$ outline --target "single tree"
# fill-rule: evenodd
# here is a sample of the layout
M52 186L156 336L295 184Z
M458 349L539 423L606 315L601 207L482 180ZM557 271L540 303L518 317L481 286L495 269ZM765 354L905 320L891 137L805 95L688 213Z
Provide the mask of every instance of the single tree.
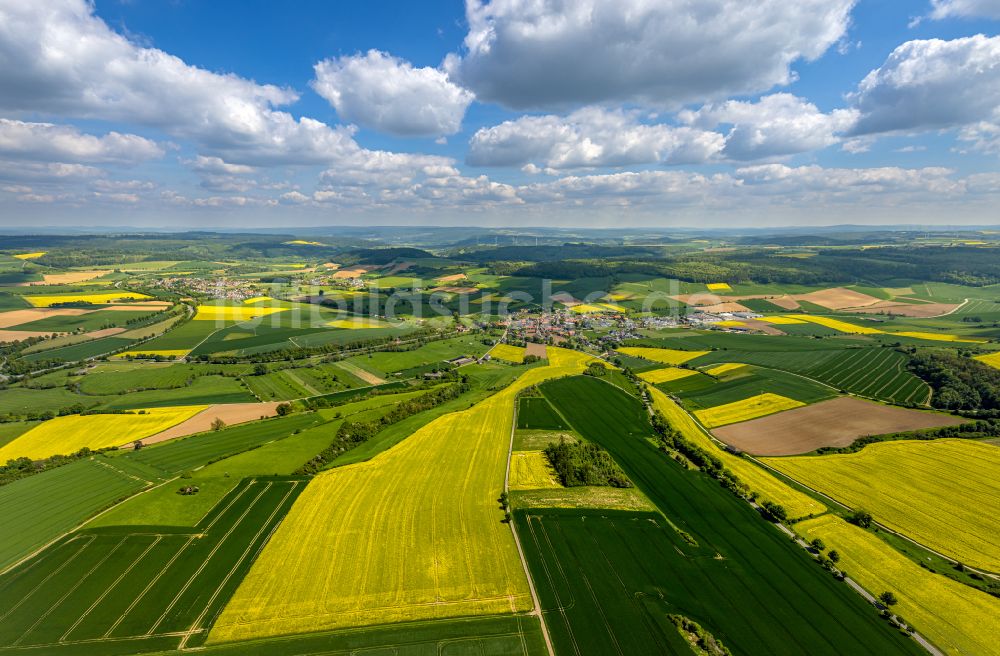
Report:
M831 550L828 554L828 558L833 562L835 563L839 562L840 558L839 552L835 550Z
M211 429L216 432L220 431L226 427L226 423L222 419L217 417L213 421L211 424Z
M880 594L878 598L881 603L887 607L890 607L897 604L898 600L896 596L890 591L885 591Z
M816 551L821 552L826 548L825 543L820 538L816 538L811 541L811 545Z
M859 508L850 516L849 521L862 528L870 528L873 522L873 518L870 512Z

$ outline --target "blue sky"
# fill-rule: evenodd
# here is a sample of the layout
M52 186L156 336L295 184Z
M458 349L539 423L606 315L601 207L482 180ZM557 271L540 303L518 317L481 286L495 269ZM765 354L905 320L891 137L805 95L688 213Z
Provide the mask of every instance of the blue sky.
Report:
M504 0L457 2L242 2L179 0L0 0L0 225L219 227L345 224L733 226L857 223L996 223L1000 188L1000 0L758 0Z

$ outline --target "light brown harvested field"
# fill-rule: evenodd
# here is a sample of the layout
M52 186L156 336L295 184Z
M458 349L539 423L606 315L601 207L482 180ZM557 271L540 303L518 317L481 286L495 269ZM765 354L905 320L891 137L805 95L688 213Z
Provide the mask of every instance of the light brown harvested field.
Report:
M327 262L322 265L323 268L330 269L339 269L341 265L331 262Z
M723 302L712 305L700 306L698 310L705 312L715 314L729 312L749 312L750 309L736 302Z
M368 267L353 267L351 268L338 270L332 277L334 279L351 279L360 277L365 273L366 273L371 269Z
M878 298L846 288L840 287L795 295L794 299L798 301L806 301L829 309L836 310L851 307L865 307L880 302Z
M459 274L454 274L437 278L436 281L443 283L454 282L467 279L466 274L462 273L457 273Z
M715 429L714 435L728 444L753 455L772 456L804 454L825 446L841 447L850 445L855 439L865 436L959 424L964 420L954 416L888 406L852 397L841 397L773 415Z
M471 294L479 291L478 288L470 287L449 286L447 287L440 287L430 290L433 292L438 292L462 294Z
M55 274L43 274L44 283L28 283L33 285L46 284L71 284L91 280L102 276L111 273L111 270L94 270L92 271L77 271Z
M62 334L58 333L39 331L5 330L0 330L0 343L5 343L21 341L27 339L37 337L46 337L55 334Z
M213 405L183 422L142 440L143 444L150 445L211 430L212 424L216 419L220 419L228 425L233 425L255 420L265 417L275 416L277 406L282 402L273 402L224 404Z
M343 360L336 363L337 366L365 382L371 385L378 385L386 382L384 379L368 371L353 363L346 360Z
M54 316L79 316L90 312L93 310L74 308L37 308L33 309L15 310L0 313L0 329L23 324Z
M747 327L753 330L759 331L769 335L784 335L785 333L776 326L768 323L752 319L743 320Z
M800 307L798 302L793 297L785 295L787 296L776 297L767 299L770 303L787 310L795 310Z
M845 308L847 312L864 313L874 313L885 312L903 316L919 318L929 318L949 314L958 308L959 304L935 303L909 304L905 303L896 303L889 301L882 301L880 303L862 308Z
M552 295L552 300L560 303L569 307L573 307L582 303L576 299L570 294L567 292L559 292Z
M534 355L543 359L547 358L546 345L537 343L527 342L526 347L525 356Z
M127 330L122 327L113 327L94 331L92 331L84 334L89 340L112 336L123 333Z

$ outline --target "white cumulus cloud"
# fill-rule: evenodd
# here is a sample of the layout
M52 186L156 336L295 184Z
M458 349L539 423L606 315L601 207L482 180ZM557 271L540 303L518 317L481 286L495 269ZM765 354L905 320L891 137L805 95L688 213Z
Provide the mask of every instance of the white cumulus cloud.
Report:
M465 111L474 98L473 94L450 81L446 73L438 69L429 67L417 68L410 63L377 50L369 50L367 53L324 60L314 65L315 77L312 83L313 89L333 106L342 120L396 135L411 136L436 136L453 134L459 131Z
M455 79L476 93L477 99L516 108L566 108L573 105L607 102L636 102L665 107L720 99L729 95L759 92L794 81L791 65L798 60L815 60L846 35L855 0L697 0L466 0L466 14L469 27L462 53L447 57L445 67Z
M1000 0L931 0L932 8L930 17L934 19L942 19L955 17L960 18L967 18L982 17L996 19L1000 19Z
M538 171L536 164L552 169L630 165L654 163L671 164L704 163L718 154L723 145L723 135L685 126L642 123L640 112L588 107L563 117L554 115L526 116L477 131L471 138L467 161L475 166L532 166L528 172Z
M840 140L839 136L853 125L857 117L856 109L839 109L825 115L812 103L787 93L779 93L763 97L758 102L730 101L704 106L698 110L680 112L680 119L693 126L710 129L723 125L731 126L725 138L724 157L735 160L750 160L789 155L821 149L836 143Z
M165 151L153 141L136 135L119 133L113 131L101 136L86 134L71 126L48 123L27 122L0 118L0 156L45 161L80 162L117 162L121 163L136 162L162 157Z
M933 39L909 41L896 48L881 67L869 72L850 99L860 112L859 120L851 133L860 135L894 132L913 132L954 128L976 124L984 121L999 122L1000 115L1000 37L975 36L950 40Z

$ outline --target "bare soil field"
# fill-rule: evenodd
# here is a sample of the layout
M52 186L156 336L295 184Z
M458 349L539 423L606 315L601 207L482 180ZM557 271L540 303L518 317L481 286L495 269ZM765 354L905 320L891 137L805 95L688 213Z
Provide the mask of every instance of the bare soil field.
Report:
M700 306L699 310L709 313L715 314L729 312L750 312L749 308L746 307L737 302L723 302L712 305Z
M57 333L42 331L3 330L0 330L0 343L16 342L35 337L45 337L54 334L60 334L62 333Z
M845 311L857 313L874 313L885 312L908 317L923 318L929 318L949 314L958 308L960 304L934 303L924 303L918 304L898 303L890 301L882 301L866 307L850 308L844 308Z
M744 322L748 328L762 332L769 335L782 335L786 334L784 331L780 330L777 326L760 321L751 319L744 320Z
M806 301L833 310L838 310L851 307L851 308L866 307L881 301L877 298L857 291L844 288L834 288L792 296L797 301Z
M542 344L527 342L526 347L525 356L534 355L543 359L547 358L546 345Z
M55 274L43 274L44 283L27 283L30 285L35 285L44 284L48 285L63 284L70 284L82 282L98 278L104 275L111 273L111 270L94 270L92 271L77 271Z
M360 277L365 273L373 269L369 267L353 267L351 268L338 270L332 277L334 279L351 279Z
M430 290L433 292L455 293L460 294L471 294L479 291L478 288L472 287L449 286L445 287L440 287Z
M457 273L459 274L454 274L437 278L436 280L441 283L454 282L467 279L466 274L462 273Z
M777 456L808 453L824 446L842 447L850 445L855 439L865 436L959 424L964 420L953 416L887 406L852 397L841 397L765 417L715 429L713 434L726 443L753 455Z
M152 436L142 440L143 444L150 445L173 439L211 430L212 424L216 419L220 419L228 425L233 425L255 420L265 417L275 416L277 406L282 402L273 402L224 404L213 405L183 422Z
M0 313L0 328L6 328L12 326L20 325L53 316L78 316L93 311L88 309L70 308L37 308L33 309L16 310Z
M799 309L799 302L790 296L782 296L767 299L770 303L787 310L794 310Z

